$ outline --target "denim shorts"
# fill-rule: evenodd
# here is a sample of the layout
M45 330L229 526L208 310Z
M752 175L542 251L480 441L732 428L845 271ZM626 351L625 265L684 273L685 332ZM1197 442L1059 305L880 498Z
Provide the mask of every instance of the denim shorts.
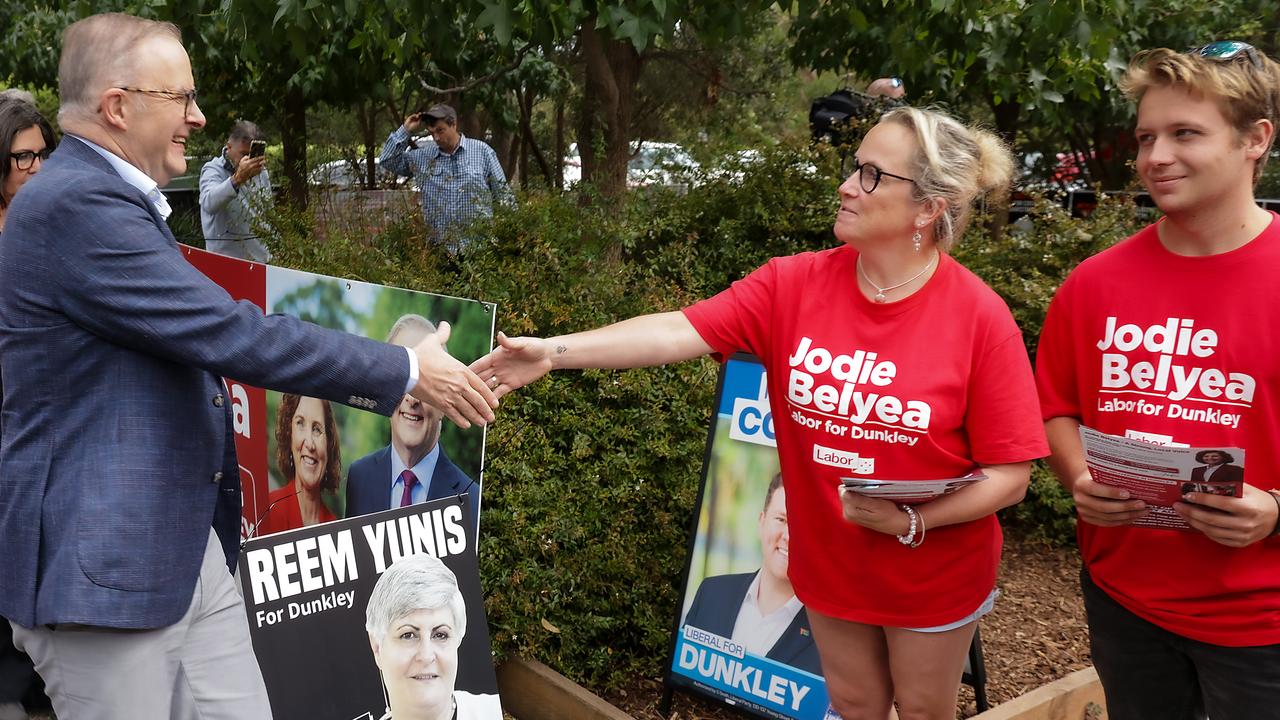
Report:
M903 628L914 632L937 633L953 630L975 621L989 613L993 610L995 601L1000 594L998 588L994 588L976 610L959 620L942 625L922 628Z

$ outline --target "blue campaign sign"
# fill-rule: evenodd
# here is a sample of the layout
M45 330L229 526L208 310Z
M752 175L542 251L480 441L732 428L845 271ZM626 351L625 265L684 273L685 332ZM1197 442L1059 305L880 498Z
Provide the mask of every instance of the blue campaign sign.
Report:
M765 716L779 718L823 718L827 714L828 698L823 679L819 676L763 657L744 652L741 646L732 641L686 625L678 639L672 671L693 681L697 685L735 705L742 705Z
M718 414L729 417L729 437L734 440L776 447L774 424L769 403L766 374L762 365L753 361L733 359L726 364L724 382L718 406Z
M718 406L718 413L724 415L732 414L734 401L739 398L757 399L762 395L761 381L765 376L764 366L753 359L742 359L734 358L725 363L724 371L725 375L724 383Z
M679 619L674 624L667 683L719 701L757 717L779 720L830 720L827 692L806 611L794 596L786 570L788 533L766 369L752 357L738 354L724 365L710 431L695 531L691 540ZM760 588L767 585L774 594L784 590L792 601L769 611L769 622L738 619L744 607L758 608Z

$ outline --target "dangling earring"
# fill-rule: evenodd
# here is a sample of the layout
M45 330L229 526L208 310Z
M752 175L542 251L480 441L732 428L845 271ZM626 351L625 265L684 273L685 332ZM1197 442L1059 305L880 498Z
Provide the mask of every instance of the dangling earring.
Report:
M922 234L918 228L914 233L912 237L913 248L916 253L919 253L921 251L922 243Z

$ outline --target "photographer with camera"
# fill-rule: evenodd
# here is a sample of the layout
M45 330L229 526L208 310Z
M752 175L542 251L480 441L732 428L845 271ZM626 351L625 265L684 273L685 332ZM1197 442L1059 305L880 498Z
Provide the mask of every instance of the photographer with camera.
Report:
M208 250L233 257L265 263L270 261L272 255L255 233L251 223L271 201L272 191L269 174L265 166L265 143L255 123L241 120L234 124L221 154L206 163L201 170L199 192L202 228Z

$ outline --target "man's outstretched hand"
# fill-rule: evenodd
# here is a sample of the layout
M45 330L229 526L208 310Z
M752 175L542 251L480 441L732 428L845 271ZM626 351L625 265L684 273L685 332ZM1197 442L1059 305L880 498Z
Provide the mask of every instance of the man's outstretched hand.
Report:
M469 369L444 349L451 332L448 322L440 322L435 333L426 336L413 350L418 358L419 369L417 385L411 390L410 395L438 409L459 427L467 428L474 424L484 425L494 420L493 409L498 406L498 395L489 389L476 373Z

